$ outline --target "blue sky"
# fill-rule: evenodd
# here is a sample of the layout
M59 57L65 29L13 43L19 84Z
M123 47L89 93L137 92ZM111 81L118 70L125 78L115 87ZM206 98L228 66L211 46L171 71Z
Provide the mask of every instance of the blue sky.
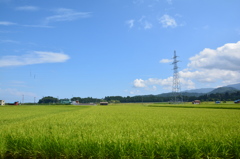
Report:
M44 96L52 96L60 98L83 97L90 97L103 98L107 96L130 96L148 94L158 94L166 92L171 92L173 71L171 61L175 49L180 61L178 64L182 90L211 87L216 87L240 82L240 12L239 8L240 4L239 0L156 0L105 0L101 1L77 0L51 0L47 1L37 0L0 0L0 98L8 102L21 101L24 95L24 102L30 102L37 101Z

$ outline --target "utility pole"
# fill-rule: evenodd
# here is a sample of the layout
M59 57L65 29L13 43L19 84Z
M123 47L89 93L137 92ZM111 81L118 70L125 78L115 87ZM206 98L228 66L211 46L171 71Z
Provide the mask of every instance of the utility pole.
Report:
M24 95L22 95L22 104L24 104Z
M173 62L173 64L172 62L174 72L173 73L173 81L172 90L173 100L172 98L173 103L182 103L183 101L182 96L180 92L181 91L180 80L178 71L178 67L177 63L179 62L177 59L178 56L176 55L176 51L174 51Z

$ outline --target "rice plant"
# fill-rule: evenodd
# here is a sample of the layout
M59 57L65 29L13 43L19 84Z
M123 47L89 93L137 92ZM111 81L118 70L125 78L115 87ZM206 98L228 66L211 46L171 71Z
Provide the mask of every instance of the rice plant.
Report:
M119 104L107 106L30 106L8 107L0 107L1 114L0 119L0 152L1 158L240 158L240 110L236 109L219 109L172 107L157 107L145 106L141 104Z

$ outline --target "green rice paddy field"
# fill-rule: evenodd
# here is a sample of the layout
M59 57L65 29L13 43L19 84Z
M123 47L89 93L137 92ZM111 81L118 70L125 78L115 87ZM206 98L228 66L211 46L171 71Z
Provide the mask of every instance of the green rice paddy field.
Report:
M0 107L0 158L109 158L208 158L240 158L240 105L228 104L209 104L193 105L187 104L181 105L159 104L115 104L117 105L99 106L73 106L69 105L55 106L6 106Z

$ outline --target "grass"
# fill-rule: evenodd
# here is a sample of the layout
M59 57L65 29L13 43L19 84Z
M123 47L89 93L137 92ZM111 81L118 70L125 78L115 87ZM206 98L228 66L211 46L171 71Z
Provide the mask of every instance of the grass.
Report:
M0 107L1 116L0 117L0 157L3 158L240 158L240 110L236 109L208 109L204 108L198 109L192 109L190 104L184 107L179 105L155 104L144 105L140 104L117 104L106 106L12 106ZM207 107L214 107L211 105L204 105Z

